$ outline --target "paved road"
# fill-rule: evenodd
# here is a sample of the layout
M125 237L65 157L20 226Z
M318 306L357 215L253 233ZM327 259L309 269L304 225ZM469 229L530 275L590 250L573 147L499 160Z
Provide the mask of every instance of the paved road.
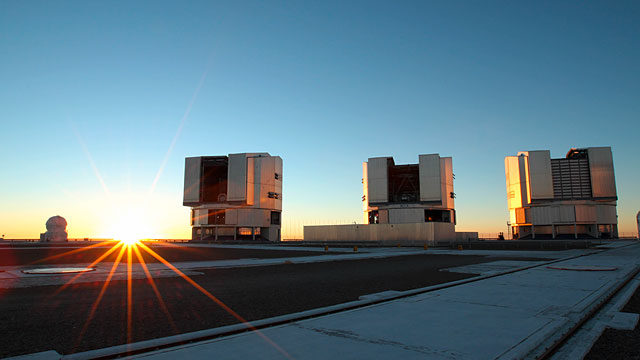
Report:
M407 290L466 278L474 275L439 271L438 269L499 260L495 257L452 255L417 255L378 259L356 260L305 264L289 264L244 268L199 270L202 274L191 278L249 321L357 300L359 296L388 290ZM53 297L59 286L45 286L26 288L0 289L0 357L51 350L64 354L122 344L127 341L127 281L113 281L107 289L91 320L82 334L93 304L100 293L103 283L81 283L73 285ZM181 278L160 278L155 281L171 318L166 315L148 280L132 280L132 322L131 341L138 341L237 323L237 320ZM169 252L162 255L170 258Z

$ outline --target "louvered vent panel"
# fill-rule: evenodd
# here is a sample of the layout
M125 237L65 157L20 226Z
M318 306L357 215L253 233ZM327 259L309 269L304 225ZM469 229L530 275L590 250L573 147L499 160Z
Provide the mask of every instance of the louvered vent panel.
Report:
M552 174L554 191L554 197L557 199L584 199L591 198L592 194L588 159L551 159Z

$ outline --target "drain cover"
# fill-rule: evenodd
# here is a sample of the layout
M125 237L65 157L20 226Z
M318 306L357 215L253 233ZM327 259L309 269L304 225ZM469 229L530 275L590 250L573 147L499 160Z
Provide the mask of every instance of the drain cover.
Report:
M551 269L560 270L583 271L614 271L618 269L616 267L602 266L590 266L572 265L568 265L566 266L547 266L547 268Z
M43 268L26 270L22 270L23 273L28 274L59 274L80 273L94 271L97 269L93 268L75 268L68 267L64 268Z

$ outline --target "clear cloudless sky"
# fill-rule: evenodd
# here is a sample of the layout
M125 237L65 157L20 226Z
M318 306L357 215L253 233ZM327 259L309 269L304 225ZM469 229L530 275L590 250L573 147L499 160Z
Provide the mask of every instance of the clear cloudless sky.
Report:
M371 156L394 156L396 163L417 163L419 154L434 153L453 157L458 229L486 233L505 231L508 218L503 157L527 150L550 149L552 157L563 157L571 147L612 146L616 173L620 233L632 234L640 204L640 146L640 1L259 1L0 1L0 233L7 238L38 238L48 217L58 214L67 218L69 237L117 237L118 227L139 227L149 237L186 238L190 236L188 208L182 206L184 157L264 151L284 158L283 237L300 237L303 225L362 222L361 163Z

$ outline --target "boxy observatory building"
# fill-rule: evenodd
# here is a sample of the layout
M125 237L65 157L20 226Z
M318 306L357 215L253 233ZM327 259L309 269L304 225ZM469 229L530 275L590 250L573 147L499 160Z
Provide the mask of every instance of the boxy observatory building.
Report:
M569 150L565 158L551 159L549 150L520 152L515 156L505 157L505 166L506 182L511 229L514 238L527 239L545 239L586 237L593 238L618 238L617 219L617 196L611 147L591 147L579 149L573 148Z
M369 158L363 165L363 204L364 224L317 226L304 226L304 241L370 241L382 243L388 242L410 244L447 244L456 239L465 240L472 238L477 239L477 233L455 233L456 215L454 201L452 157L441 157L437 154L419 155L419 164L396 165L392 157L383 157Z
M280 241L281 233L282 191L282 159L277 156L272 156L267 153L241 153L224 156L212 156L190 157L185 159L185 171L183 205L191 207L192 241L254 240L267 241Z

